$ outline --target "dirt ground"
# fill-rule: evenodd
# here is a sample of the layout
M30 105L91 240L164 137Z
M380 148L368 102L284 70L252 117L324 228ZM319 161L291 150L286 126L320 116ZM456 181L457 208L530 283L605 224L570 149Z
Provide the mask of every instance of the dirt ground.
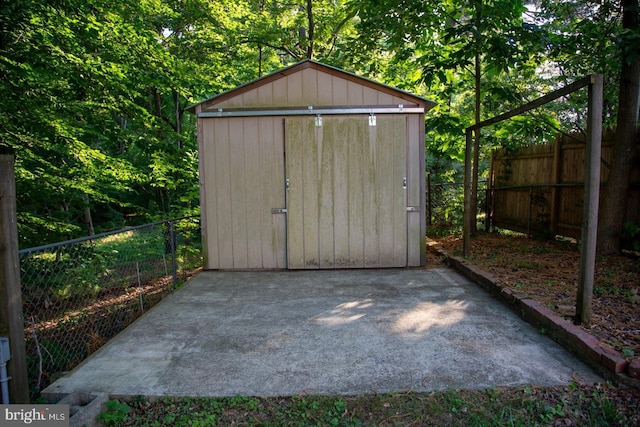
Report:
M470 262L495 276L502 284L530 297L551 308L564 318L573 321L575 316L579 263L579 252L575 243L566 241L542 241L530 239L523 235L512 233L482 233L472 238ZM602 257L597 258L592 309L592 325L586 328L592 335L619 351L628 358L640 357L640 259L634 254L620 256ZM462 251L462 239L453 236L431 238L440 244L448 254L460 256Z

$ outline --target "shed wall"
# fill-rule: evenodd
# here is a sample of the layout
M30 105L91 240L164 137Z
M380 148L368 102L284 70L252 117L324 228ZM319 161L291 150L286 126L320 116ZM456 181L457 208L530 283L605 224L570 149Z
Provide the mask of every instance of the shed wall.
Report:
M200 154L201 205L206 269L346 268L420 266L425 264L424 135L424 114L398 108L386 112L387 107L417 107L421 112L434 104L403 92L314 62L300 64L217 96L194 107L196 113L224 111L233 113L198 117L198 133ZM359 107L386 107L373 126L369 122L369 115L349 111ZM331 115L322 116L322 125L316 125L314 115L305 115L310 108L331 110ZM288 110L303 110L305 116L286 115Z
M201 207L206 229L205 244L206 248L205 269L259 269L286 268L286 227L284 215L272 214L272 208L285 208L284 183L283 133L282 118L261 117L257 118L229 118L221 120L199 120L202 131L202 141L200 145L201 179Z
M363 85L345 78L325 73L315 69L307 68L284 78L268 82L255 88L251 88L236 96L204 104L203 111L214 111L219 108L228 109L240 108L249 109L272 108L276 106L280 108L317 106L367 106L378 105L385 106L392 105L417 106L415 102L374 88Z

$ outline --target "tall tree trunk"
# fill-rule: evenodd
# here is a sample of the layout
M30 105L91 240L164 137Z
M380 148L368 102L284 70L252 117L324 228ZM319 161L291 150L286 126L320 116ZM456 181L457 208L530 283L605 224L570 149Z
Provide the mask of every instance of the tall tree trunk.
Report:
M88 235L91 236L95 234L94 226L93 224L91 210L89 200L89 195L85 193L84 196L84 200L85 204L84 211L85 222L88 228Z
M156 87L152 88L153 102L153 107L152 114L153 114L158 117L162 117L162 111L160 94Z
M473 218L471 225L471 232L475 233L477 229L478 195L479 162L480 142L480 129L474 132L474 146L473 167L472 184L471 207L471 211ZM475 73L474 77L475 83L475 125L479 124L481 120L481 40L476 36L474 65ZM480 33L480 29L482 18L482 0L476 3L476 29L478 36Z
M602 255L612 254L620 252L620 238L622 233L630 175L637 155L636 148L640 138L638 122L640 106L640 45L630 46L623 43L621 55L622 64L620 79L617 129L610 172L603 197L602 208L599 224L598 252ZM637 33L640 28L640 0L622 0L623 16L622 22L623 28Z
M175 132L179 135L178 140L178 148L182 150L184 147L184 142L182 136L182 121L183 111L180 105L180 95L178 91L174 89L173 93L173 97L175 109Z
M315 26L314 22L312 4L312 0L307 0L307 5L308 27L308 34L307 57L308 59L312 59L313 55L314 36L315 30Z

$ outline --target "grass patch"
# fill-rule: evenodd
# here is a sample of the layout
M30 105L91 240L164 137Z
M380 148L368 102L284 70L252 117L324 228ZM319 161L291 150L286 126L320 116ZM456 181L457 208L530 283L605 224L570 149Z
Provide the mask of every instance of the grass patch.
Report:
M553 426L558 425L579 426L638 426L640 392L603 385L582 385L572 382L568 386L554 387L533 387L495 388L487 390L462 390L421 393L414 392L349 396L304 396L264 398L238 396L230 398L164 398L153 401L142 399L110 401L99 419L105 426L127 425L134 426L227 426L235 425L254 426L509 426Z

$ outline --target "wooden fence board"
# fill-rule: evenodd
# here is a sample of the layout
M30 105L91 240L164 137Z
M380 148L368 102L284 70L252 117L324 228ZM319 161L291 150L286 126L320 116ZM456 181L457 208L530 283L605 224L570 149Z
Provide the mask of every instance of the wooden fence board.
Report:
M566 236L576 238L580 237L584 202L585 156L585 148L584 137L580 135L559 135L554 142L523 147L515 152L510 152L504 149L495 150L492 155L492 170L490 180L493 196L491 217L493 226L527 233L533 235L540 233ZM631 175L631 184L627 198L625 220L640 225L640 168L636 168ZM602 142L601 191L606 191L606 181L608 177L612 153L612 135L605 135Z

